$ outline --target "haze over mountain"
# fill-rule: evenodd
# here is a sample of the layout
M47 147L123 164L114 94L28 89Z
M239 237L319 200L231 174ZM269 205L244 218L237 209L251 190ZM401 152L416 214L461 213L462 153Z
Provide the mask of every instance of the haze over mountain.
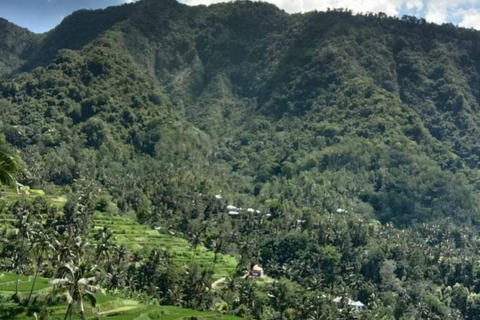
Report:
M261 209L262 215L227 222L238 238L228 240L232 246L224 251L241 257L242 264L261 263L273 278L286 278L315 292L346 293L365 303L378 303L364 319L371 319L373 313L396 319L477 319L480 293L476 260L478 256L480 129L480 32L447 25L439 26L414 17L392 18L382 14L355 15L343 10L290 15L270 4L245 1L207 6L188 6L172 0L145 0L104 10L75 12L49 33L39 36L4 21L0 23L0 98L1 126L7 142L20 150L28 168L20 180L31 186L60 185L76 188L80 179L92 179L104 194L112 197L121 214L134 214L141 223L167 225L190 239L197 229L224 210L214 197L220 195L224 205ZM264 302L283 315L291 308L295 319L306 319L309 313L301 314L298 300L286 307ZM247 307L249 316L271 319L251 306ZM200 194L209 199L204 207L191 198ZM313 288L312 280L322 278L320 288ZM207 237L207 246L217 243ZM248 240L248 251L241 245Z

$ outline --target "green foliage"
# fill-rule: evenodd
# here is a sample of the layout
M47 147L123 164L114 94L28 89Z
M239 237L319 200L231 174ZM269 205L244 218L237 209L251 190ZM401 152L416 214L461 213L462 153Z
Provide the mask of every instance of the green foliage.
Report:
M16 188L16 176L20 168L20 160L15 157L5 145L4 143L0 145L0 184L5 185L12 188Z
M27 30L14 25L5 20L0 17L0 77L7 76L17 71L31 56L33 52L40 43L44 36L40 35L36 35Z
M47 35L36 37L5 23L0 49L6 66L0 75L20 67L28 72L0 81L1 128L7 142L19 150L29 169L19 175L19 180L37 188L54 184L71 188L72 195L60 214L41 205L18 204L4 210L16 213L20 241L4 244L5 268L23 273L39 271L43 276L51 275L54 262L71 259L71 254L90 255L104 268L102 283L112 291L126 288L127 294L153 297L165 303L207 310L224 301L234 314L261 319L352 319L351 308L337 306L331 301L338 296L362 301L370 308L353 316L368 319L475 319L478 315L479 196L479 102L480 96L478 32L446 25L438 26L412 17L390 18L382 14L354 15L346 10L289 15L269 4L245 1L209 6L188 7L172 0L147 0L106 10L76 12ZM5 257L26 248L26 212L40 212L36 221L63 254L36 251L35 270L24 271L20 266L33 264L20 255L13 261ZM228 290L218 293L213 286L213 277L230 275L235 261L225 253L235 256L239 263L237 276L244 275L254 264L261 264L272 279L229 281ZM211 257L212 271L206 263L195 264L197 247L203 257ZM227 204L243 208L237 218L228 217ZM95 241L84 253L75 238ZM133 216L141 223L160 228L161 233L135 223ZM89 233L93 224L103 228ZM81 192L87 182L91 192ZM93 216L94 208L103 212ZM37 243L47 243L36 236Z

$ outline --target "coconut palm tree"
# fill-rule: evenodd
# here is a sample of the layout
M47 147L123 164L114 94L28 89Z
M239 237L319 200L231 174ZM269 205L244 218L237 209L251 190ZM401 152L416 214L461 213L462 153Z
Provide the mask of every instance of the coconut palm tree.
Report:
M63 235L58 235L56 240L55 241L56 254L55 258L56 262L60 265L67 263L72 262L75 256L73 251L73 247L72 242L67 236Z
M233 293L237 291L239 286L238 282L238 278L236 277L234 273L233 272L230 276L225 279L225 285L223 289L224 292L231 292Z
M34 277L32 283L32 285L27 303L28 305L30 302L33 294L34 288L39 271L45 258L49 256L51 253L56 251L56 250L52 243L51 238L47 233L46 234L42 228L36 232L31 246L31 250L33 254L36 258L36 269Z
M12 156L4 144L0 144L0 184L6 185L8 186L15 187L16 181L16 175L19 169L19 160Z
M29 252L28 244L32 241L34 234L34 230L33 226L36 225L29 204L24 201L18 201L10 208L17 220L15 224L15 230L8 238L2 237L7 244L3 248L8 251L7 255L9 256L16 273L15 296L18 295L19 278L21 273L23 273L25 267L30 260L29 257Z
M94 236L94 239L97 241L95 245L95 249L96 257L97 261L103 262L105 265L109 266L112 257L113 249L118 247L113 241L113 233L105 226L99 233Z
M184 295L182 288L178 285L176 285L172 288L168 289L167 296L166 300L171 304L175 306L182 306L184 303L185 293Z
M96 266L91 267L84 262L83 262L76 266L72 264L67 264L61 267L58 271L58 274L62 277L52 281L53 289L52 293L55 294L62 293L66 293L68 305L64 320L66 320L72 316L74 305L78 305L80 312L80 316L82 320L86 320L84 301L86 300L90 303L92 307L95 307L97 301L94 293L103 292L96 284L97 280L94 274L96 270Z
M16 275L15 290L14 298L18 296L18 292L19 278L21 273L23 273L24 269L28 262L28 249L24 243L23 239L19 238L15 233L9 235L6 229L1 232L0 236L2 244L2 249L0 253L0 257L7 260L11 269L15 271Z

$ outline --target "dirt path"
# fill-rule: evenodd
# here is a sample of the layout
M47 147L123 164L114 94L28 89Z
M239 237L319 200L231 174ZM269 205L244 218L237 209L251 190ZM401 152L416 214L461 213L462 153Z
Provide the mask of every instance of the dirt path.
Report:
M221 278L212 283L212 288L215 289L215 288L226 280L225 276L224 278Z
M114 313L119 313L127 311L131 311L132 310L137 309L140 307L131 305L129 306L124 306L113 309L106 311L98 313L101 315L106 315Z

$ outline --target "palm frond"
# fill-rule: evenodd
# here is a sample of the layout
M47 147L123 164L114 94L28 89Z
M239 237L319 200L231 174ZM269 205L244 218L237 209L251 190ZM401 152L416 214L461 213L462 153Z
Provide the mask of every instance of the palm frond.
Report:
M65 274L67 273L71 275L72 277L75 273L75 267L69 264L65 264L59 268L58 272L61 274Z
M96 307L97 301L96 297L95 296L92 292L86 291L84 295L84 297L87 301L88 300L92 307Z
M50 283L54 286L62 286L66 284L69 284L70 282L70 280L68 279L53 279L55 280L51 280Z
M16 158L12 156L4 146L0 145L0 183L4 185L8 185L9 186L14 187L16 182L16 175L19 169L19 162Z
M73 298L70 293L71 292L67 292L66 298L67 296L67 301L70 305L73 301Z

